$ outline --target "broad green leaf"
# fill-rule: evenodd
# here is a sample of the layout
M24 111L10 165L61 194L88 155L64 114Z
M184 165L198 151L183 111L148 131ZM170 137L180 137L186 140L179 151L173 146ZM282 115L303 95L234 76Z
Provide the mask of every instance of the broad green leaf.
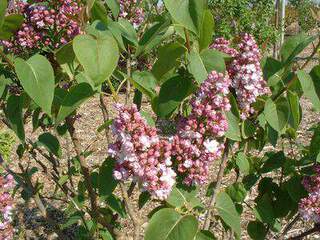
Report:
M290 107L290 117L289 122L292 127L297 130L300 124L302 116L302 113L299 100L300 100L298 95L295 93L289 90L287 93L287 96Z
M102 198L106 198L112 194L118 183L114 178L113 175L113 168L114 170L115 161L109 158L108 159L107 158L99 169L98 185L99 195Z
M163 78L165 74L177 67L180 63L178 59L179 59L186 50L185 47L178 43L170 43L159 48L158 55L158 59L154 65L152 71L153 74L157 79L159 81Z
M240 123L239 117L238 119L231 111L225 113L226 116L228 121L228 129L225 135L228 138L235 141L241 141Z
M7 0L1 0L0 3L0 29L1 29L4 22L5 14L6 14L7 4Z
M213 233L209 232L211 231L204 230L202 230L198 232L195 237L194 240L216 240L216 238Z
M283 151L278 151L280 152L271 152L266 154L266 159L260 171L262 172L260 173L269 173L284 166L286 159L285 155Z
M163 117L171 116L170 115L179 105L186 97L192 93L193 88L193 84L190 78L183 78L180 76L176 76L166 81L161 87L158 100L157 103L157 112L158 116Z
M76 80L78 84L84 83L88 83L92 88L93 89L98 90L99 88L99 86L95 86L95 84L93 80L84 72L79 72L75 77Z
M280 82L281 80L281 75L282 63L279 61L270 57L269 57L265 59L263 65L263 71L264 79L266 79L268 83L269 86L274 86Z
M271 224L272 225L275 221L275 217L273 205L272 201L268 193L266 193L259 199L258 200L254 209L254 213L257 219L262 222L265 223Z
M309 149L310 155L311 156L315 157L316 156L319 154L320 150L319 145L320 147L320 126L318 126L314 131L311 141Z
M214 21L213 16L210 10L209 11L208 9L204 11L201 28L200 30L199 45L200 51L204 49L207 49L210 44L211 44L213 36L214 28Z
M227 193L223 192L221 192L217 195L216 202L216 206L219 215L222 219L235 233L239 238L241 236L241 232L240 217L238 213L232 200Z
M292 63L295 57L299 54L310 44L318 37L316 36L309 36L304 33L288 38L284 44L283 45L280 52L283 64L286 66Z
M55 52L56 58L58 63L62 65L65 64L69 64L74 62L75 58L75 54L73 50L72 42L69 42L60 48Z
M6 118L8 119L10 127L15 133L21 141L22 142L26 141L25 140L25 135L23 117L23 112L22 114L23 106L23 97L21 96L16 96L12 95L8 98L7 105L5 111Z
M236 163L239 168L240 172L245 175L248 175L250 172L250 164L245 154L241 152L239 153L238 154L236 159Z
M6 78L2 75L0 77L0 100L3 95L6 89L7 85L11 83L11 80Z
M267 100L265 104L264 114L267 121L270 125L273 128L280 133L281 133L284 128L287 124L289 119L289 106L288 102L285 98L281 98L275 102L274 102L270 99Z
M146 71L142 72L139 72L137 71L133 73L132 78L133 84L138 90L146 95L150 98L152 99L156 94L156 89L157 81L153 75L152 74L152 73Z
M178 185L173 188L172 191L166 201L168 203L172 206L176 207L180 207L184 206L190 202L195 197L197 193L197 189L194 187L189 188L183 185Z
M23 87L26 92L34 101L37 105L41 107L43 111L49 115L51 115L51 109L54 96L55 81L54 76L54 72L52 67L50 63L44 56L40 55L34 55L26 61L19 58L15 60L15 69L18 77Z
M24 18L22 15L16 14L10 14L12 15L5 16L2 26L0 29L0 39L3 40L9 40L14 34L21 26L23 24Z
M284 184L285 188L294 202L298 203L303 198L307 196L307 193L303 185L302 184L302 177L300 176L294 176L291 178Z
M145 191L141 193L139 197L138 203L139 207L139 211L151 198L151 196L149 192Z
M39 144L43 146L51 153L57 156L57 157L61 157L62 153L59 141L56 137L49 133L43 133L43 134L39 136L37 144Z
M106 3L110 9L114 17L117 18L119 14L120 10L120 5L118 1L116 0L106 0Z
M256 221L250 221L247 227L247 231L252 240L264 240L267 234L267 230L263 223Z
M147 111L140 110L140 113L142 117L146 120L149 126L155 127L156 125L155 121L152 117L150 113L146 112Z
M56 119L56 125L57 125L61 122L78 108L83 102L95 94L91 87L88 83L82 83L77 85L70 89L70 90L67 94L62 101L61 106Z
M320 93L318 89L315 87L317 87L319 83L314 82L310 75L303 70L301 70L297 72L297 74L298 78L302 87L303 93L312 103L314 108L318 111L320 111L320 98L319 100Z
M255 125L254 126L253 122L247 119L246 120L242 122L241 131L242 129L242 137L246 139L253 136L255 133L257 129Z
M216 50L210 49L204 49L200 54L201 57L205 67L206 68L208 73L210 73L213 71L222 72L220 73L225 73L226 71L225 58L229 58L228 55L227 55Z
M104 5L101 1L95 1L95 2L91 10L91 15L92 21L99 20L105 24L106 25L111 21L113 20L108 17L108 13Z
M113 37L106 35L101 38L95 38L89 35L78 35L73 41L73 48L77 58L83 67L86 73L94 82L96 87L98 86L110 77L117 65L119 57L119 52L117 44Z
M128 20L122 18L118 20L117 24L122 36L125 40L129 41L129 44L135 46L139 46L137 33L133 26Z
M170 22L167 18L163 20L155 23L148 29L146 31L139 42L139 46L136 53L135 52L135 56L139 56L141 54L146 54L151 51L154 47L158 46L164 39L172 35L174 31L170 31L169 26L170 26Z
M164 2L165 6L174 20L175 21L189 30L193 31L195 33L199 33L205 8L206 2L205 0L164 0Z
M126 212L125 208L121 199L112 194L106 198L106 203L110 209L111 209L115 212L119 214L121 217L125 217L126 216Z
M203 62L198 52L197 52L193 50L189 55L188 53L188 59L189 63L188 68L189 72L192 74L199 85L207 79L208 74L205 67Z
M145 240L193 240L198 230L198 221L194 216L188 215L183 216L179 214L179 213L172 209L165 208L160 210L154 214L150 220L145 233Z
M234 202L240 203L244 201L247 194L247 192L243 184L244 183L238 182L231 185L226 188L226 192L231 198Z

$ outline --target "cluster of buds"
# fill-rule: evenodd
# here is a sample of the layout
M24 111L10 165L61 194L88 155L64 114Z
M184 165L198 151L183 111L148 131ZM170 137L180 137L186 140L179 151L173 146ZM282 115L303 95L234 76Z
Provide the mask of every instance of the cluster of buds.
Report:
M236 93L237 98L241 112L242 119L245 119L255 112L252 105L256 101L258 97L269 93L269 89L266 84L263 78L263 75L260 63L261 59L260 51L256 42L252 36L246 33L241 36L240 42L238 45L238 50L233 49L230 45L230 42L222 38L217 39L211 47L227 54L228 54L234 58L232 62L228 67L228 72L230 77L232 81L232 86Z
M68 0L46 1L47 0L38 1L37 4L29 4L21 0L20 0L9 6L8 14L15 13L22 14L25 20L22 26L10 40L6 41L0 41L0 44L4 46L8 51L16 53L24 52L27 50L34 50L44 48L55 49L60 47L70 41L77 35L81 33L81 30L79 20L79 15L81 11L81 4L76 0Z
M315 176L305 177L303 181L303 184L305 188L309 193L308 197L302 199L299 205L299 210L300 214L305 221L310 221L315 223L318 224L320 223L320 165L317 165L313 168L315 168Z
M12 175L7 175L6 177L2 176L0 176L0 239L5 240L9 240L13 239L14 231L12 224L11 226L12 221L13 201L13 200L10 193L12 189L14 186L14 180Z
M225 75L213 71L202 84L199 90L191 101L192 110L190 115L186 118L182 118L178 125L178 133L173 139L173 154L176 158L178 165L178 171L185 176L184 183L188 185L202 185L206 183L209 173L209 167L213 161L221 157L224 147L220 140L224 135L228 128L228 122L224 115L223 111L229 111L231 107L228 99L229 89L231 82L227 74Z
M144 118L140 114L136 106L135 105L130 108L125 107L121 105L117 105L118 115L115 119L111 127L113 133L116 137L115 143L109 145L109 154L116 159L116 165L114 171L114 175L115 179L122 181L130 178L140 184L143 189L147 191L156 198L163 200L167 198L170 193L175 182L176 173L173 171L171 158L172 147L171 143L159 137L155 128L149 126Z
M120 0L120 10L119 17L122 18L127 19L132 23L135 28L138 28L143 22L145 18L145 14L143 8L139 7L138 4L137 0Z

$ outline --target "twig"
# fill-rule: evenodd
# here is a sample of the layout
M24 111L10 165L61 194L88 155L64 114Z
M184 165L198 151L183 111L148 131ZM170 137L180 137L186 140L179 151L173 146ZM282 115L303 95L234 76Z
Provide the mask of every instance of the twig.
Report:
M140 221L136 214L132 205L129 198L127 190L124 184L125 183L120 182L119 184L122 194L126 209L127 209L128 214L130 217L133 223L134 227L134 231L133 240L137 240L139 239L140 231Z
M186 47L189 53L191 52L191 51L190 36L188 31L185 27L184 30L186 41Z
M298 213L293 220L288 224L286 225L281 234L279 238L280 240L284 239L284 238L287 233L295 224L298 220L299 220L300 216Z
M302 240L303 238L312 234L320 231L320 225L315 225L313 228L299 235L288 239L289 240Z
M103 98L103 96L104 95L100 94L100 109L101 109L104 121L105 122L109 121L109 114L107 108L107 107ZM109 128L105 128L105 133L108 144L110 143L109 130Z
M127 80L126 93L125 104L128 105L130 97L131 86L130 82L131 76L131 56L130 49L128 49L127 66Z
M209 230L210 224L210 220L213 208L215 204L216 198L217 195L220 190L222 183L222 181L224 174L225 169L227 165L227 163L229 152L229 141L230 140L226 139L225 144L225 148L220 165L215 188L213 193L210 199L209 205L208 205L206 214L205 219L204 226L204 230Z
M8 58L4 52L0 49L0 56L7 62L10 67L10 68L15 69L14 63Z

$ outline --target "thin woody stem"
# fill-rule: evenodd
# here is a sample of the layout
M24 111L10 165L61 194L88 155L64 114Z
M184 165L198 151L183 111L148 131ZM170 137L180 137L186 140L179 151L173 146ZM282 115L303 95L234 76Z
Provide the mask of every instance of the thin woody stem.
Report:
M119 184L123 198L128 214L130 217L133 223L134 227L134 231L133 240L138 240L140 235L140 221L136 214L136 213L128 195L128 193L124 183L120 182Z
M209 230L210 226L210 222L213 209L214 205L215 205L216 197L221 187L225 169L227 165L227 162L229 154L229 141L230 140L226 139L225 144L225 148L224 153L222 157L218 174L215 188L213 193L210 199L210 201L208 205L206 214L205 219L204 225L203 226L204 230Z
M299 235L288 239L289 240L301 240L310 235L317 232L320 232L320 225L315 225L313 228Z

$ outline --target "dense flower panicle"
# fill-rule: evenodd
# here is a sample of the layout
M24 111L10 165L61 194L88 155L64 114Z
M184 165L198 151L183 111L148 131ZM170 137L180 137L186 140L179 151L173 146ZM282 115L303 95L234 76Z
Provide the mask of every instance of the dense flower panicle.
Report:
M172 168L171 155L172 147L170 142L160 139L155 128L148 126L145 119L139 113L136 106L129 108L119 105L117 107L119 113L111 128L113 133L116 137L116 142L109 145L109 154L116 159L116 166L114 170L114 177L118 180L124 180L131 178L139 182L143 188L145 190L149 192L155 197L162 200L168 197L175 182L176 175Z
M254 109L252 108L252 104L256 102L258 96L260 96L269 93L269 90L263 78L263 75L260 63L261 59L260 51L256 42L252 36L244 33L238 46L239 50L239 54L238 54L233 62L229 72L230 76L232 79L232 86L235 90L241 111L241 115L243 119L246 119L250 114L254 113Z
M227 54L231 56L232 57L236 57L238 55L238 51L230 46L230 41L225 39L221 37L216 39L215 39L214 43L210 46L211 49L215 49L219 51Z
M81 33L80 23L77 20L81 10L81 5L75 0L44 1L46 0L38 1L36 5L28 4L21 0L16 2L11 6L9 7L8 14L14 13L18 13L23 15L25 19L23 25L9 41L0 41L0 44L4 46L9 51L16 53L26 50L32 50L39 49L43 47L48 47L52 49L58 48L72 39L77 35Z
M299 205L299 212L302 217L305 221L310 221L319 224L320 222L320 191L316 192L310 193L308 197L301 200L300 204Z
M135 28L138 28L143 22L145 18L145 14L143 8L139 7L137 1L138 0L120 0L120 10L119 17L122 18L127 19L133 24Z
M14 230L12 224L11 226L12 221L13 201L10 192L14 186L14 180L12 175L5 176L7 177L0 176L0 239L3 240L9 240L13 239Z
M316 165L314 168L315 172L315 176L309 176L304 178L302 184L303 184L305 188L309 193L308 197L302 199L299 205L299 210L300 214L306 222L307 221L311 221L315 223L320 223L320 165Z
M188 185L204 185L207 181L210 166L213 161L221 157L224 147L218 139L224 135L228 128L228 123L222 111L229 111L231 107L227 96L229 92L229 87L231 83L229 77L214 71L208 76L208 79L203 83L195 96L191 101L192 110L190 116L187 118L182 118L178 125L178 134L173 139L173 155L175 156L178 163L178 171L185 175L184 183Z
M254 39L251 35L247 34L242 34L240 42L238 45L238 51L230 46L230 42L222 38L218 38L211 46L211 48L218 50L227 54L231 55L234 59L231 64L228 64L227 69L230 77L232 81L232 86L235 90L237 98L241 112L241 116L244 120L254 112L252 105L257 99L257 97L266 94L270 91L265 82L263 78L262 70L260 65L261 57L260 51Z

